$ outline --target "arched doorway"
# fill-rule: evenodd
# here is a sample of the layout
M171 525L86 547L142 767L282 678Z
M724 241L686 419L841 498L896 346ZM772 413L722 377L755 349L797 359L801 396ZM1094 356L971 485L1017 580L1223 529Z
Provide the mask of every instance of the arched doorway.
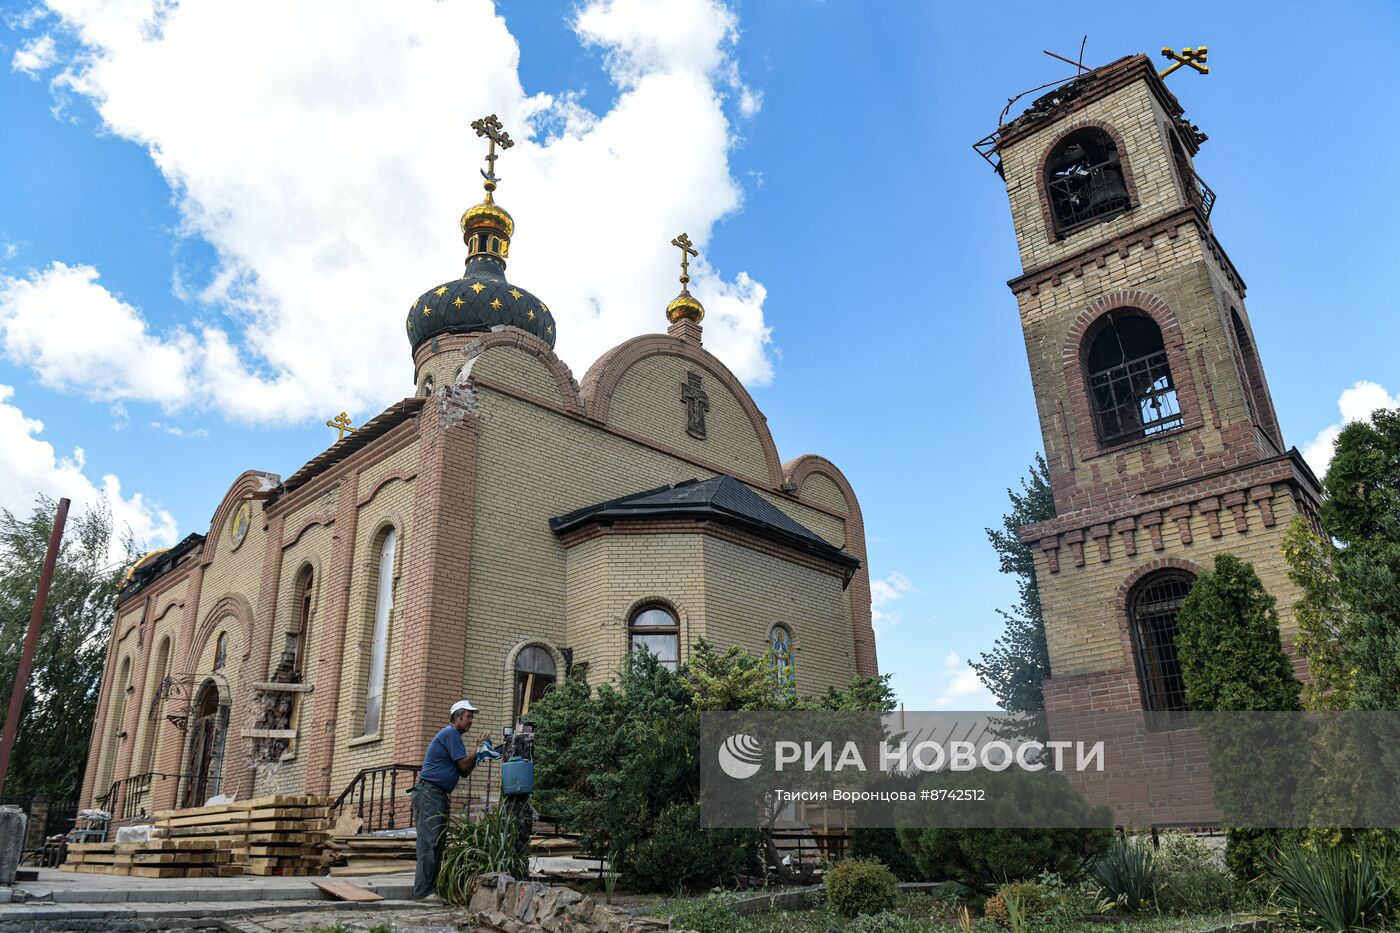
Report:
M187 762L185 791L181 805L185 807L200 806L210 797L219 793L221 772L229 714L229 707L221 701L219 687L213 679L207 679L196 696L189 725L190 738Z

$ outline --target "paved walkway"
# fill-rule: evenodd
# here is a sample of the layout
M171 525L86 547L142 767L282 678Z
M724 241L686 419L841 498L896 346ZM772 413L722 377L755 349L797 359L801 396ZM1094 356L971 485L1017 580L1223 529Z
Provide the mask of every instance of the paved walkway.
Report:
M228 930L240 933L289 933L342 922L352 929L368 929L391 920L395 933L430 933L459 929L450 909L410 900L413 876L406 874L353 877L348 879L386 898L366 905L336 901L316 888L307 877L243 877L216 879L151 879L93 874L76 874L41 868L38 881L16 884L13 889L0 888L0 900L8 893L12 902L0 904L0 933L37 930Z

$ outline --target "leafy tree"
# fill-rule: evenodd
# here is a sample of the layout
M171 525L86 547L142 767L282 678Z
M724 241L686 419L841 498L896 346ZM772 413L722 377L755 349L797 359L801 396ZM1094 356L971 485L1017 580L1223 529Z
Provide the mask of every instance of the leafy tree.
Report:
M69 518L55 569L5 787L6 796L23 797L43 794L55 800L75 799L79 791L95 715L108 634L114 614L117 586L136 555L136 546L128 534L123 555L113 562L109 550L113 535L113 517L105 499L84 514ZM0 723L4 723L57 504L42 496L26 518L0 508L0 692Z
M1020 542L1017 531L1022 526L1052 519L1057 515L1044 456L1038 454L1028 476L1022 479L1020 491L1007 489L1012 508L1003 518L1001 528L986 528L987 536L998 555L1001 572L1016 576L1019 595L1018 603L1011 612L998 610L1006 626L992 649L971 665L982 682L1007 712L1033 712L1044 710L1042 683L1050 674L1048 651L1032 548Z
M1298 646L1319 684L1318 696L1310 698L1310 705L1367 710L1400 710L1400 409L1374 411L1370 423L1351 423L1340 434L1323 485L1327 494L1321 509L1322 524L1331 541L1318 537L1300 520L1290 530L1284 553L1292 576L1304 593L1295 607L1300 627Z
M823 710L849 712L889 712L895 705L887 677L858 677L819 696L794 698L774 681L771 657L732 647L721 653L703 641L697 643L688 662L673 674L648 653L632 655L617 681L592 688L580 677L569 677L532 707L536 738L536 805L569 830L581 833L586 850L611 859L638 885L656 890L703 889L730 882L757 853L758 831L701 829L698 820L700 712L753 710ZM689 859L682 868L674 863L678 853L688 853Z

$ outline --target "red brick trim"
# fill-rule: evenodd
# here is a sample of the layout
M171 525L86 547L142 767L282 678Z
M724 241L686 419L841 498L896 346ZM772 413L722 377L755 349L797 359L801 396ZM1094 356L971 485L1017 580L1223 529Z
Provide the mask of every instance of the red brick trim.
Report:
M723 363L707 351L680 338L658 334L650 334L633 338L607 352L590 367L581 384L580 393L586 414L600 423L607 423L612 392L632 366L649 357L666 355L680 357L703 369L729 389L745 412L760 444L768 470L767 485L776 489L781 484L782 471L777 452L765 419L742 384Z
M187 648L182 673L190 676L198 672L196 668L208 638L226 617L232 616L240 631L243 651L241 658L245 662L251 652L251 639L254 616L252 607L242 593L230 592L217 599L206 613Z
M566 364L556 355L548 344L533 334L514 327L507 327L501 330L486 334L473 335L475 339L468 343L463 350L464 364L477 358L490 349L500 347L511 348L535 357L546 367L554 379L563 400L563 409L569 412L583 414L584 408L578 384Z
M1067 333L1062 349L1063 374L1069 399L1071 431L1079 450L1078 460L1082 463L1138 443L1153 443L1160 439L1199 427L1203 424L1183 333L1176 314L1162 299L1142 289L1127 289L1106 293L1082 310ZM1161 331L1184 423L1182 427L1147 438L1135 438L1105 446L1100 440L1089 402L1086 359L1090 337L1098 324L1111 310L1131 307L1150 316Z
M367 495L359 499L356 503L356 507L362 507L370 503L385 486L394 481L410 482L416 478L417 474L416 467L392 472L380 478Z
M1027 271L1007 281L1008 287L1017 294L1028 290L1036 296L1043 287L1058 287L1065 277L1082 275L1084 267L1091 265L1103 269L1110 254L1126 260L1132 248L1139 245L1150 249L1155 238L1164 235L1171 239L1177 238L1183 225L1190 224L1195 228L1205 250L1218 265L1239 299L1243 299L1246 287L1238 272L1211 230L1194 207L1185 207L1145 225L1131 229L1064 258Z
M200 562L206 565L212 562L218 549L218 543L227 527L228 519L246 494L256 492L265 488L274 487L281 481L278 474L250 470L240 474L231 485L214 513L206 539L203 543L199 557ZM261 503L255 505L254 521L258 520Z
M1036 185L1047 237L1052 242L1062 240L1076 233L1096 227L1100 223L1109 221L1123 213L1130 213L1140 206L1140 200L1134 180L1127 146L1123 137L1115 127L1103 121L1092 119L1083 119L1062 127L1060 133L1043 151L1037 163ZM1082 222L1061 233L1055 221L1047 187L1048 160L1068 136L1089 128L1097 128L1108 134L1113 141L1118 152L1125 185L1129 195L1129 206L1126 211Z
M326 515L314 516L307 519L290 535L284 537L280 545L280 550L286 550L296 545L304 534L314 526L329 526L335 523L335 515Z
M421 408L373 442L346 457L290 493L279 496L266 506L266 514L289 513L302 507L351 475L357 476L361 471L382 461L415 442L419 433L418 423L421 417Z
M1191 561L1178 558L1158 558L1135 569L1119 586L1115 594L1115 609L1127 668L1137 688L1138 709L1145 709L1145 698L1142 694L1142 686L1137 664L1137 658L1129 613L1129 598L1140 582L1149 576L1162 570L1173 569L1191 574L1193 578L1198 578L1202 572L1200 566Z

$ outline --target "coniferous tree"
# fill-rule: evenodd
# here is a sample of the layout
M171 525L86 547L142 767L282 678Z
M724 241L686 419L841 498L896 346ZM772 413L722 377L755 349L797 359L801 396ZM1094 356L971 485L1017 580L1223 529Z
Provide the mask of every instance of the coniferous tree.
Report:
M1051 674L1039 591L1035 574L1033 549L1019 541L1018 529L1025 525L1054 519L1056 512L1044 456L1038 455L1028 475L1022 479L1020 491L1007 489L1012 508L1003 516L1001 528L986 528L987 536L997 553L1001 572L1016 576L1019 598L1012 611L998 610L1006 626L992 648L971 665L981 681L1007 712L1036 712L1044 709L1042 682Z

